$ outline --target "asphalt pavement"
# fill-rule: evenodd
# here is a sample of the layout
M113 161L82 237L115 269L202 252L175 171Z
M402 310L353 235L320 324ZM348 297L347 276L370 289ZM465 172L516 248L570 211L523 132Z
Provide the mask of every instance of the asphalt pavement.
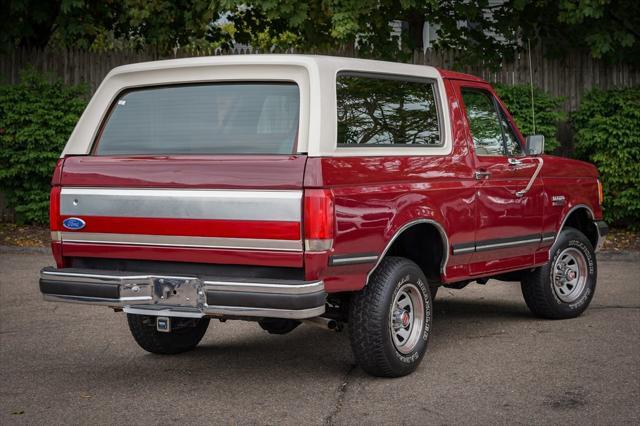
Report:
M540 320L529 315L518 285L491 281L485 286L473 284L462 290L441 289L436 300L433 332L426 357L415 374L399 379L371 378L354 365L347 332L336 333L304 324L288 335L272 337L254 323L237 321L212 322L204 339L195 351L177 356L159 356L146 353L135 344L127 328L125 315L105 308L43 302L37 286L39 268L53 263L47 253L0 248L0 424L421 424L640 424L640 253L600 254L598 285L591 307L578 319L559 321Z

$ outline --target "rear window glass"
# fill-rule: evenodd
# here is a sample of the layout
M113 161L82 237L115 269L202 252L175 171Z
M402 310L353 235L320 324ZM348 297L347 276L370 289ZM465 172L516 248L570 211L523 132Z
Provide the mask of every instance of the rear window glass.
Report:
M116 102L99 138L95 151L97 155L171 154L289 154L293 152L298 129L299 113L299 89L295 83L215 83L138 89L125 92Z
M434 83L427 81L397 78L373 77L346 74L337 76L337 86L338 144L342 146L400 146L405 145L442 146L440 136Z

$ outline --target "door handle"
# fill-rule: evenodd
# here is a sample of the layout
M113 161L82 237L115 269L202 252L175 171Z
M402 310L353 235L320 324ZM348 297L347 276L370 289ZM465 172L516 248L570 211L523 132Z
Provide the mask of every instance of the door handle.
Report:
M508 164L512 166L519 166L523 164L524 163L520 160L515 158L508 158Z
M480 180L488 178L490 176L490 172L489 172L485 170L477 170L479 171L475 171L475 178L478 180Z

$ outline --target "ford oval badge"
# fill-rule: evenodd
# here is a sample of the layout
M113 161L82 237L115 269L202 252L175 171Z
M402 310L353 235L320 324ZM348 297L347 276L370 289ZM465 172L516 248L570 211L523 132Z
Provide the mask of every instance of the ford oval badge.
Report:
M68 229L71 230L79 230L85 227L86 224L85 221L79 218L71 217L72 218L68 218L63 221L63 226Z

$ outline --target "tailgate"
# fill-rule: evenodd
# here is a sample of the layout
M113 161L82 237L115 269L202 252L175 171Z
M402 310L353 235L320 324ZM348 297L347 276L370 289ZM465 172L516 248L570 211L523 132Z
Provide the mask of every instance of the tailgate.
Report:
M62 253L65 258L92 257L211 263L301 267L303 247L301 233L302 187L306 156L300 155L181 155L175 156L82 156L65 158L60 180L59 216L52 225L53 237L62 242Z

